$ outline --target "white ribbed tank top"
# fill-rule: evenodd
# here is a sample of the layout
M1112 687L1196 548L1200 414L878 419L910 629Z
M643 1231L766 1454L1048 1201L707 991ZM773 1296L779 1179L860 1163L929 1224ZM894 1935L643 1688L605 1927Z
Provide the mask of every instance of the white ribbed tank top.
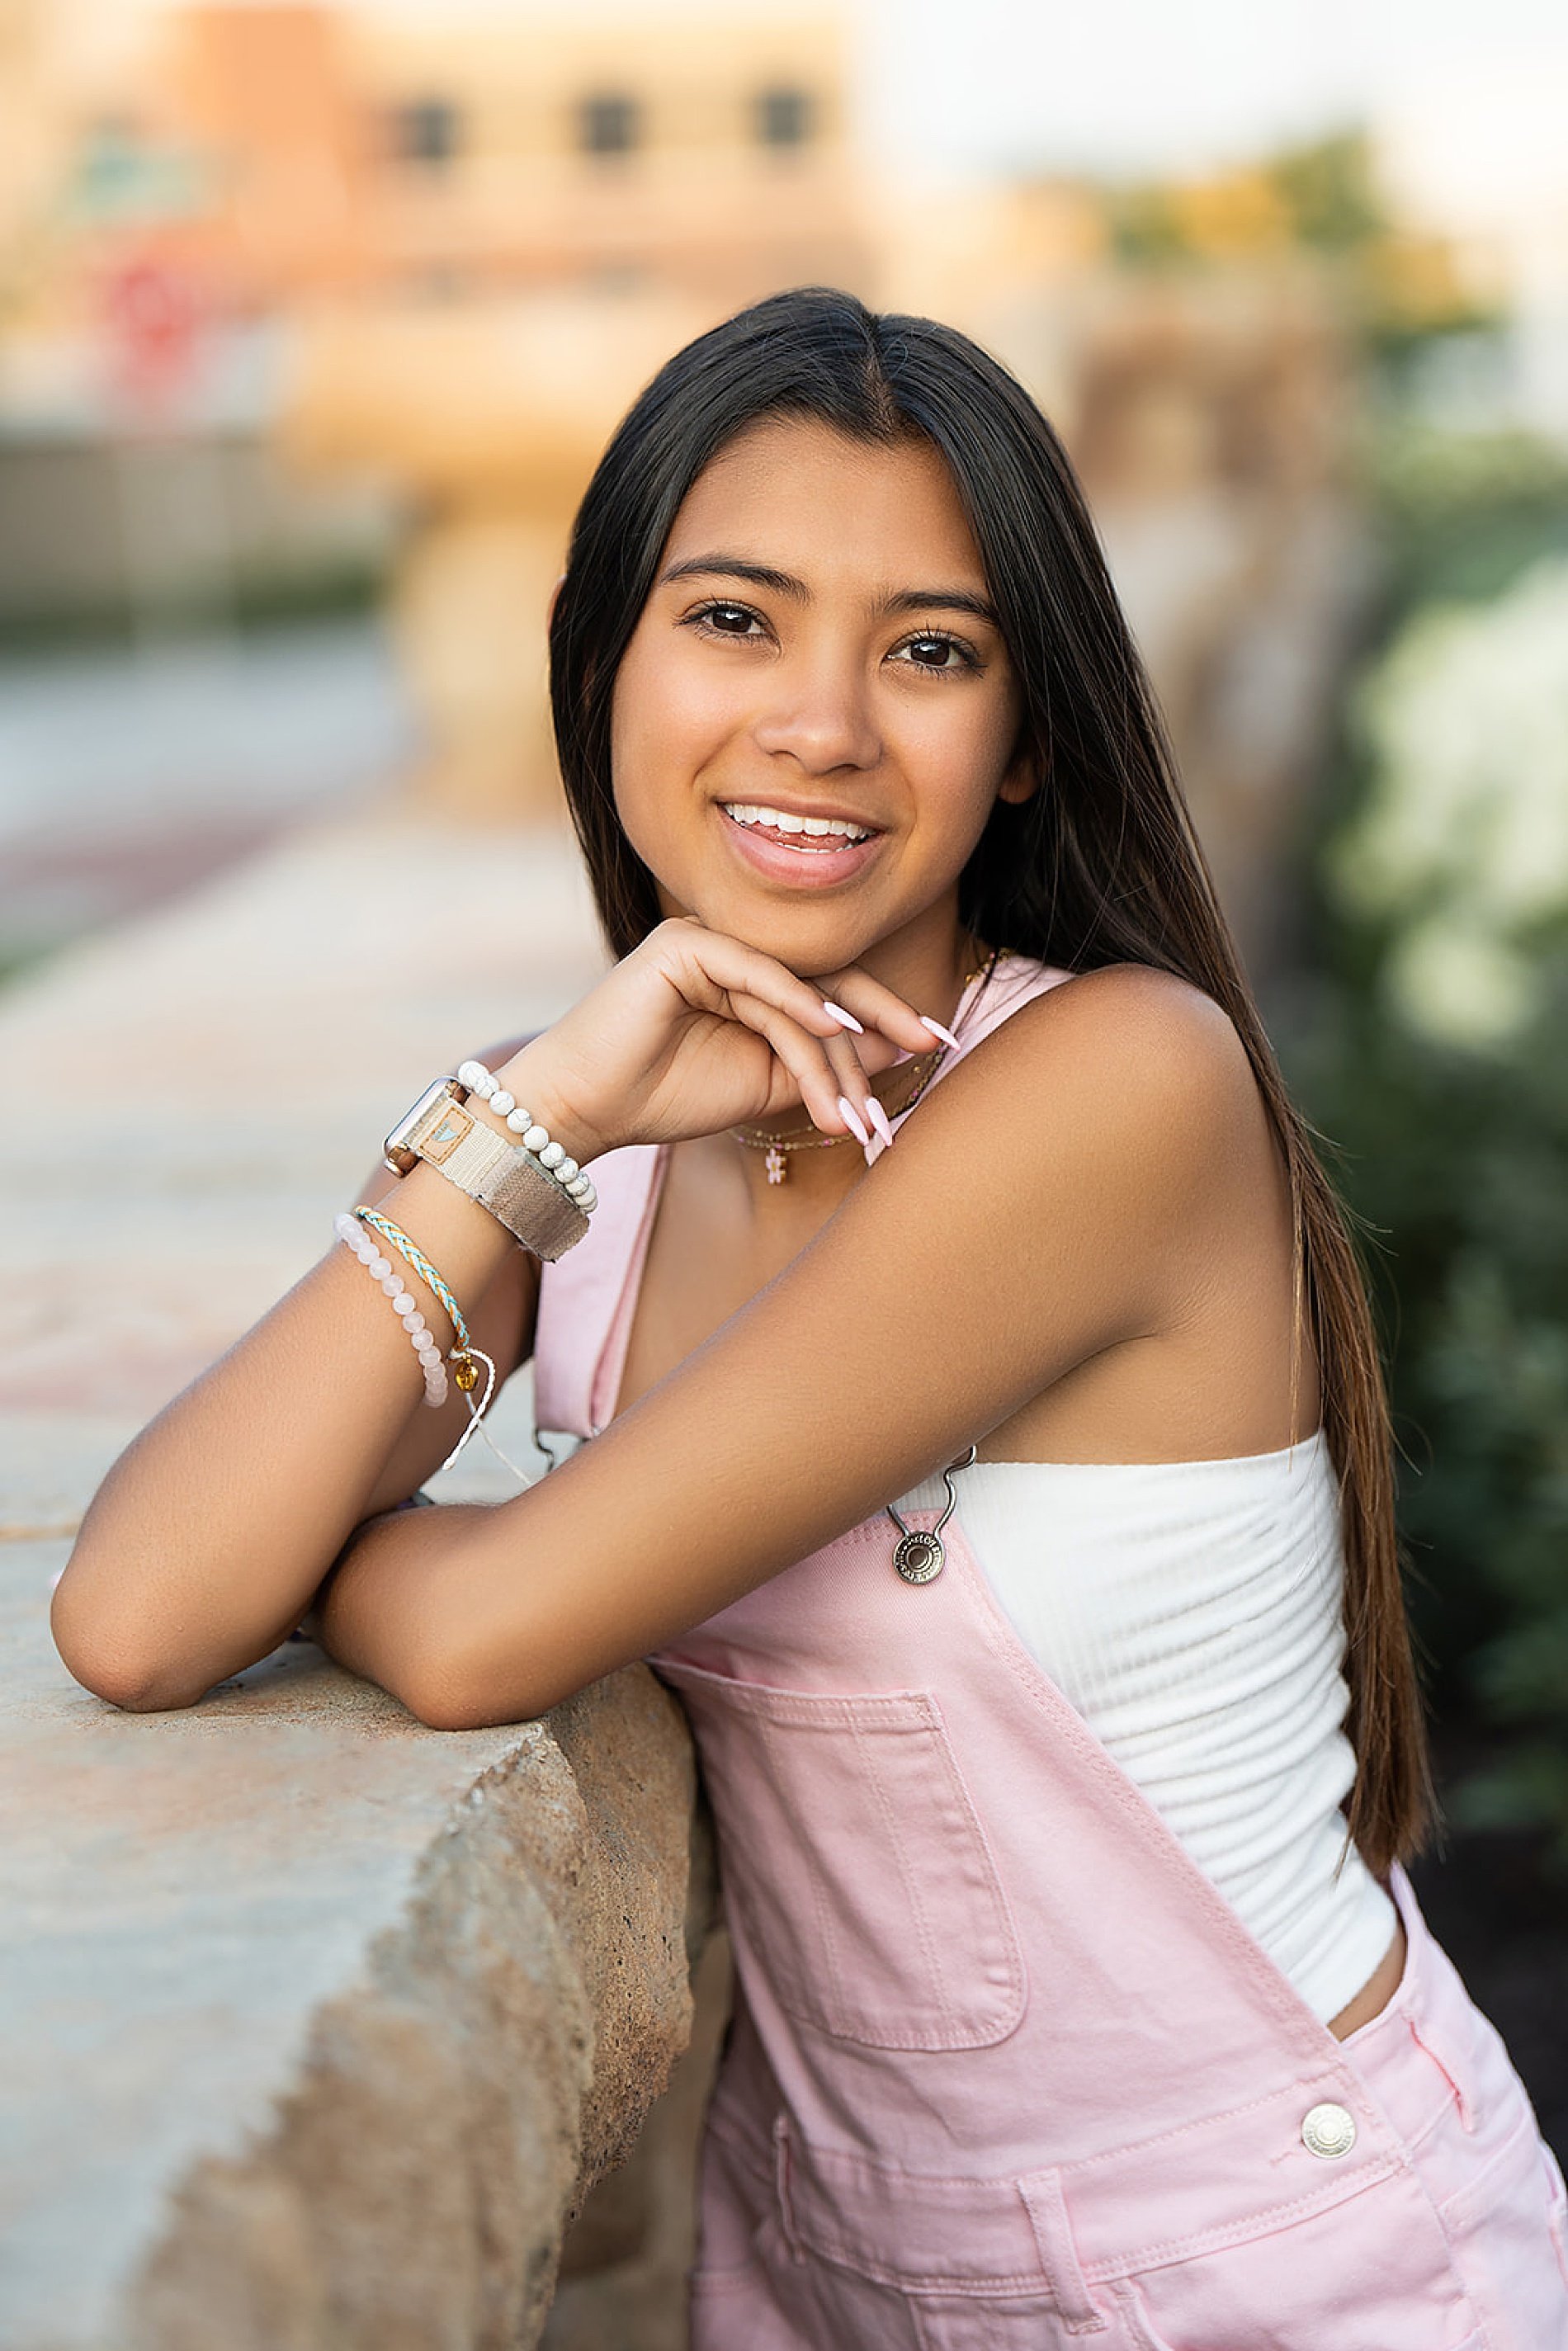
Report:
M1346 1735L1339 1496L1322 1431L1290 1448L1254 1456L1161 1464L976 1463L955 1474L956 1517L999 1604L1022 1642L1324 2023L1352 1999L1382 1959L1396 1929L1395 1907L1346 1840L1343 1805L1354 1776L1354 1757ZM900 1497L899 1509L939 1510L946 1496L938 1477Z

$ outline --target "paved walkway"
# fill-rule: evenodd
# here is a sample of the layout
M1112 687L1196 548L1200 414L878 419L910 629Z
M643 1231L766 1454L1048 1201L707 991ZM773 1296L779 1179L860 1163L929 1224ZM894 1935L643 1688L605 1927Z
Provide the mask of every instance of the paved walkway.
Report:
M0 1520L8 1528L65 1526L124 1440L332 1246L330 1220L379 1156L380 1138L430 1077L502 1037L547 1023L580 996L603 965L578 853L563 830L455 828L409 816L371 814L305 829L185 900L74 948L0 994L0 1080L18 1143L5 1175L0 1272L11 1307L0 1378ZM509 1393L501 1405L510 1427L528 1399Z
M366 810L417 757L418 729L381 622L361 619L227 635L157 639L141 647L105 647L0 658L0 966L18 961L166 902L309 818Z

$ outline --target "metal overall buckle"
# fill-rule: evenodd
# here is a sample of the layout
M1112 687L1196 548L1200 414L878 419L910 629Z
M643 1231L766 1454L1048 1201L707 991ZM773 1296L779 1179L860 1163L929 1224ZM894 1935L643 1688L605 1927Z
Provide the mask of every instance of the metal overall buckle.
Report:
M947 1499L933 1530L909 1529L892 1504L885 1506L886 1512L900 1534L892 1557L895 1570L905 1582L918 1586L930 1583L943 1571L946 1554L940 1533L955 1509L956 1498L952 1480L955 1473L976 1461L977 1447L973 1444L942 1473Z

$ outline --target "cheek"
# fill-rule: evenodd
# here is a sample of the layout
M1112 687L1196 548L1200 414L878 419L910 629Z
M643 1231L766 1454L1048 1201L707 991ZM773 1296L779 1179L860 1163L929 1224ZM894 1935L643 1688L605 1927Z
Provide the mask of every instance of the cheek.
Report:
M725 739L746 716L745 680L725 674L722 665L695 660L682 639L640 643L635 636L622 664L614 695L614 726L617 736L623 735L630 754L641 757L655 756L667 765L672 753L698 756Z
M900 715L900 755L919 804L946 833L976 833L981 830L1009 766L1019 722L1010 699L972 696L957 684L931 686L915 706Z
M634 638L621 666L613 696L612 718L612 758L616 802L628 829L641 818L672 816L681 793L724 747L744 715L732 705L736 698L674 652L660 659Z

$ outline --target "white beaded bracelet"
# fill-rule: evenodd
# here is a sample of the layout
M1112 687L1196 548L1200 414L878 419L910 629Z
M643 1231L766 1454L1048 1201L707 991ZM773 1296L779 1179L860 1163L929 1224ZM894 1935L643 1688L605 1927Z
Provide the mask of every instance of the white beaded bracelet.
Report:
M459 1082L479 1096L520 1140L527 1152L587 1215L598 1205L598 1196L591 1178L534 1118L483 1064L468 1060L461 1064L456 1073Z
M426 1405L435 1408L445 1403L448 1392L447 1375L441 1351L400 1270L395 1270L390 1259L382 1255L361 1224L345 1211L334 1217L334 1232L375 1280L399 1316L418 1357L423 1373Z

